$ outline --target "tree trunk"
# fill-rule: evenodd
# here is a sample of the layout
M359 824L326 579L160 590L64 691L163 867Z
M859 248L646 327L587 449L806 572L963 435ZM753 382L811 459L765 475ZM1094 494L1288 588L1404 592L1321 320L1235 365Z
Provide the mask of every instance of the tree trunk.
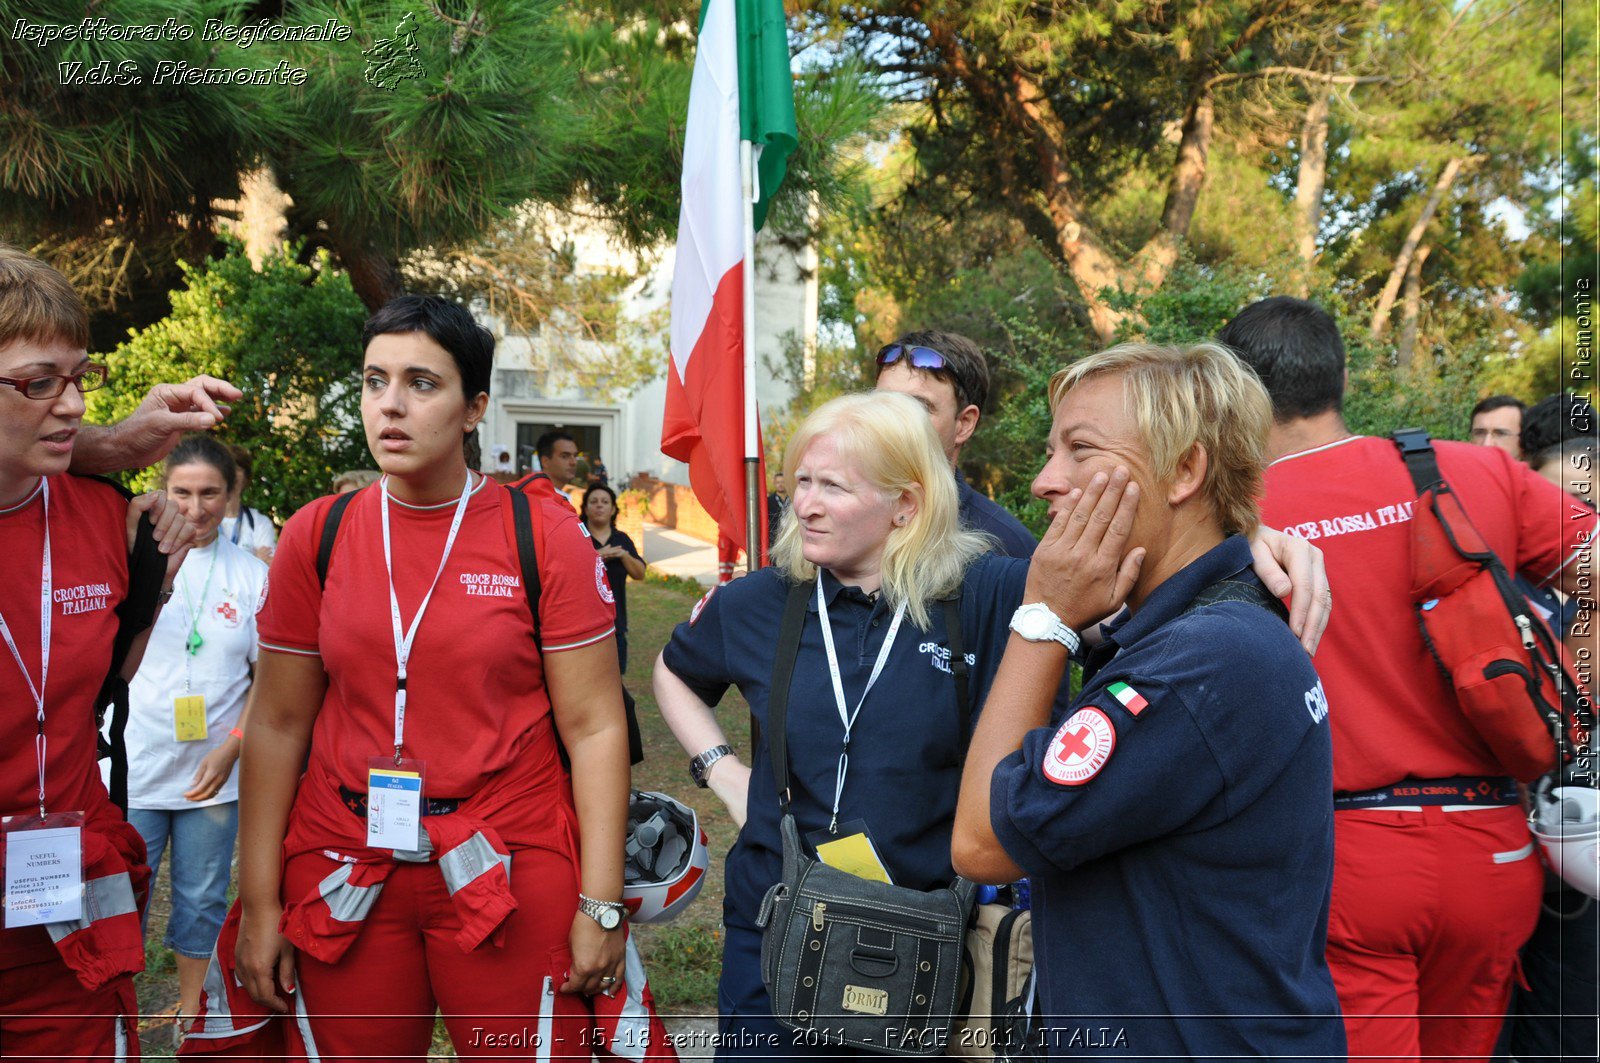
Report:
M1378 300L1369 330L1372 339L1381 338L1388 328L1388 319L1401 286L1425 231L1445 195L1458 176L1465 161L1461 156L1449 159L1441 172L1418 218L1409 231Z
M1296 186L1294 220L1297 251L1308 273L1316 255L1316 241L1320 228L1327 164L1327 139L1332 91L1332 82L1314 82L1310 84L1311 98L1305 114L1300 141L1300 158ZM1308 289L1308 281L1302 280L1299 294L1304 296Z
M1141 279L1148 288L1155 289L1162 285L1176 263L1182 243L1187 239L1207 170L1210 143L1214 127L1214 99L1211 89L1205 88L1192 100L1184 115L1176 159L1168 187L1160 229L1139 253Z
M1431 252L1431 245L1421 245L1412 256L1406 273L1402 303L1402 324L1398 344L1398 362L1402 365L1410 364L1412 371L1419 374L1429 369L1427 353L1417 347L1418 324L1420 307L1421 272L1426 259Z
M1114 338L1118 326L1128 315L1109 306L1101 292L1122 288L1129 278L1109 251L1087 227L1085 214L1077 199L1064 157L1069 146L1061 142L1062 124L1044 92L1026 76L1015 72L1010 81L1010 102L1025 119L1032 132L1031 140L1038 167L1036 180L1045 193L1044 210L1052 226L1054 244L1085 301L1089 324L1100 342L1108 345Z
M354 290L369 312L374 312L391 299L403 293L403 282L396 263L364 245L354 247L341 243L337 245L340 260L348 272Z

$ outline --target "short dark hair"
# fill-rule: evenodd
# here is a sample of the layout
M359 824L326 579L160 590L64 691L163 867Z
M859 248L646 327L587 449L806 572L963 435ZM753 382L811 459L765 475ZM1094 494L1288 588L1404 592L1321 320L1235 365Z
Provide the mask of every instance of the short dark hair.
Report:
M928 347L940 353L946 362L944 369L921 369L904 362L909 368L949 382L952 386L957 400L957 414L968 405L977 406L981 414L985 406L990 388L990 372L984 353L975 342L959 334L937 330L918 330L901 335L891 345ZM879 365L876 373L881 374L884 367Z
M173 469L183 465L200 463L212 465L223 477L227 490L231 493L238 468L230 448L206 433L193 433L183 436L165 461L164 470L169 476Z
M541 434L536 441L535 446L536 453L541 459L550 457L557 442L563 440L571 442L577 447L576 438L565 430L558 428L553 428Z
M1255 370L1272 399L1274 420L1280 422L1342 409L1346 358L1344 345L1335 321L1326 311L1308 300L1276 295L1245 307L1220 330L1216 338Z
M1513 396L1505 394L1498 394L1486 398L1477 403L1470 412L1469 419L1473 419L1481 413L1485 413L1504 408L1514 408L1521 412L1525 412L1528 407L1523 401Z
M388 301L371 316L362 327L361 347L364 352L376 336L387 334L424 333L452 356L461 377L465 397L470 402L480 394L489 394L493 367L494 339L490 332L475 321L469 312L459 305L437 296L402 295Z
M589 485L583 493L580 508L582 512L581 519L587 524L587 504L591 496L597 492L605 492L610 498L614 511L618 508L617 494L611 486L602 480ZM612 521L615 522L615 514Z
M1552 394L1524 410L1521 429L1521 444L1524 455L1531 465L1537 466L1565 442L1593 445L1600 439L1600 429L1595 409L1587 399L1570 392Z

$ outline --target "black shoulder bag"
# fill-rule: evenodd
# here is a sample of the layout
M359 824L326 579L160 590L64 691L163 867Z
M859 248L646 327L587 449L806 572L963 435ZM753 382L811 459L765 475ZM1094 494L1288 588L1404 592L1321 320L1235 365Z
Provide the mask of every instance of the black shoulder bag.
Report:
M949 887L924 892L857 877L808 856L789 805L785 714L809 598L815 583L791 585L779 637L768 717L768 731L781 814L783 877L764 897L756 924L763 929L762 970L778 1024L805 1036L805 1043L839 1044L888 1055L932 1055L944 1053L958 1003L965 931L977 887L958 876ZM958 674L965 722L969 721L964 656L960 656ZM946 607L959 632L959 617L953 605Z

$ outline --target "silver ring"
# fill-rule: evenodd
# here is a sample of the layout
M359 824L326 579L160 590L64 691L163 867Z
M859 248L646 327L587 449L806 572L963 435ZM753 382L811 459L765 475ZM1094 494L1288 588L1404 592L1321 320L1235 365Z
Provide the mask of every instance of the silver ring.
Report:
M603 976L598 980L603 984L611 984L617 981L616 977L612 976Z

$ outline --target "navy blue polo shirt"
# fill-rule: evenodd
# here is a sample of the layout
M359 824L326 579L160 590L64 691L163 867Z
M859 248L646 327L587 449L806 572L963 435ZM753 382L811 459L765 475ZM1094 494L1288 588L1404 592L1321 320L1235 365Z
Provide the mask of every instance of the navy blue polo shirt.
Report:
M951 881L950 844L966 736L962 733L942 602L930 608L930 630L920 631L906 618L885 667L855 722L839 822L863 819L897 886L930 889ZM767 568L731 582L710 597L694 621L678 625L664 651L664 664L708 704L715 705L729 686L739 687L764 732L752 764L747 821L726 862L726 913L752 927L765 890L781 879L780 815L767 735L771 671L789 584L778 570ZM803 837L828 825L843 737L813 592L792 679L786 721L793 811ZM960 605L974 720L1002 656L1010 618L1022 599L1027 563L986 554L973 562L964 577ZM847 706L853 709L866 683L894 614L887 605L822 573Z
M1230 602L1184 612L1200 590L1225 577L1254 581L1248 544L1235 535L1168 579L1089 656L1083 693L997 766L991 782L991 822L1005 849L1032 879L1036 963L1051 1055L1109 1054L1119 1057L1345 1057L1346 1043L1335 991L1324 955L1333 861L1332 760L1326 700L1310 660L1282 620L1255 604Z
M964 528L989 534L994 538L997 544L995 552L1001 555L1029 559L1037 545L1035 538L1017 518L997 503L971 486L958 471L956 475L958 490L960 524Z

